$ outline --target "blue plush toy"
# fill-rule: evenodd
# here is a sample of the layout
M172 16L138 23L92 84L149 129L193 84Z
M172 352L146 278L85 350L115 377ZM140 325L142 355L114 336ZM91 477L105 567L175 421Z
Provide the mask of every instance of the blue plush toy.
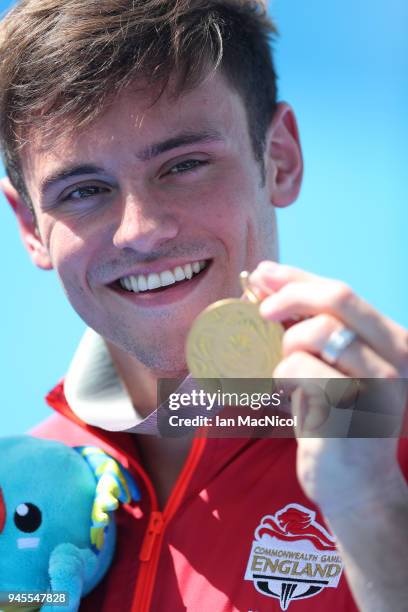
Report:
M119 501L127 503L141 498L138 489L128 472L106 453L96 447L83 447L71 448L61 443L24 436L0 438L0 612L17 609L5 594L34 592L38 593L67 592L70 600L67 606L55 606L48 604L45 610L71 612L78 610L80 599L94 588L104 576L111 562L115 544L115 524L111 514L118 506ZM18 596L19 610L33 611L43 609L42 602L37 599L22 606L24 599Z

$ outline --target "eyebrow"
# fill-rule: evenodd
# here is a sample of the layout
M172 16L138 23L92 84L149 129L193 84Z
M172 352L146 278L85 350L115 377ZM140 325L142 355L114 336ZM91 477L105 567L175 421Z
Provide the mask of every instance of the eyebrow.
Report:
M215 130L207 130L196 132L190 130L186 130L172 137L161 142L150 145L136 154L136 158L141 161L149 161L154 158L163 153L182 146L199 143L208 142L223 141L224 139L221 134L221 133Z
M86 174L94 174L105 173L104 169L94 165L86 164L80 165L73 165L56 172L57 173L52 174L43 180L40 186L40 191L44 194L55 185L60 182L67 179L78 176Z
M143 162L148 161L168 151L187 145L208 142L219 142L225 140L219 131L213 130L193 131L187 130L178 134L163 141L152 144L140 151L136 153L136 159ZM44 179L40 186L41 193L44 194L57 184L62 181L75 177L87 174L107 174L103 168L90 164L81 164L67 167L52 174Z

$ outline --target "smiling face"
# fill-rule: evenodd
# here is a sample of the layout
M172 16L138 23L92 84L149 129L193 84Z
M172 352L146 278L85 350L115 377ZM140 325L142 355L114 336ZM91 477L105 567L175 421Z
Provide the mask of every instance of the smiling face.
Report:
M35 233L31 231L31 252L36 263L46 268L48 258L59 276L70 302L85 322L113 344L130 353L147 367L158 372L180 372L184 367L184 343L189 327L200 311L215 300L240 294L239 273L245 269L252 270L261 259L277 259L277 241L274 205L285 206L296 198L301 178L301 158L294 119L289 107L279 106L268 135L265 155L266 181L262 180L260 164L255 160L248 131L245 107L239 95L227 85L223 77L215 73L197 88L175 100L165 94L152 106L152 98L130 90L121 93L103 115L87 127L59 138L52 143L33 138L22 154L24 176L35 209L43 251L41 257L36 250Z

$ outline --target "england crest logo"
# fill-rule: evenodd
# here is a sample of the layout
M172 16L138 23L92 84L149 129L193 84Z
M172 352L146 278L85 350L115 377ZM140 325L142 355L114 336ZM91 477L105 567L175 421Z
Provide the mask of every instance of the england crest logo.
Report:
M337 587L343 570L343 564L335 546L335 539L325 528L316 521L316 513L296 503L291 503L272 515L265 515L256 529L244 579L252 581L257 591L267 596L279 599L282 610L287 610L292 601L313 597L324 589Z

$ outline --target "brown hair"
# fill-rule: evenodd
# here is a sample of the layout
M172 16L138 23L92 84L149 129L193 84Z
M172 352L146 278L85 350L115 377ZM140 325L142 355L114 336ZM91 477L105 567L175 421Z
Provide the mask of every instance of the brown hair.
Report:
M48 134L57 127L62 131L85 124L98 116L110 100L125 86L142 78L152 85L159 85L162 93L168 84L170 76L176 75L175 95L193 88L211 71L219 66L226 79L241 95L246 109L251 140L255 157L262 164L266 131L276 107L276 78L270 47L271 38L277 31L267 15L264 2L248 0L21 0L0 23L0 138L5 168L13 185L31 206L20 167L19 151L30 128L45 130Z

